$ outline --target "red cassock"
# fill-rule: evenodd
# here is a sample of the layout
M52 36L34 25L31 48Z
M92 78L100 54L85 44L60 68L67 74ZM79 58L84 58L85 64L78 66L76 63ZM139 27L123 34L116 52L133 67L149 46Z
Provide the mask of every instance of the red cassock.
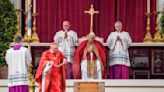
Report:
M66 78L64 65L60 67L56 67L52 66L51 71L48 72L45 79L45 83L44 92L65 92L66 82L65 83ZM37 70L35 78L36 82L38 82L39 86L39 92L42 92L42 76L43 70L46 64L46 63L51 61L55 64L58 65L62 63L64 58L66 57L59 51L59 50L53 53L49 51L51 50L46 50L48 51L45 51L42 55L39 65L38 69Z
M84 49L86 48L88 41L88 40L81 42L79 46L77 48L74 55L73 68L74 79L81 79L81 66L80 65L83 57ZM103 79L107 79L106 66L106 50L104 46L99 42L95 40L94 39L94 43L97 48L101 59L104 67L103 75Z

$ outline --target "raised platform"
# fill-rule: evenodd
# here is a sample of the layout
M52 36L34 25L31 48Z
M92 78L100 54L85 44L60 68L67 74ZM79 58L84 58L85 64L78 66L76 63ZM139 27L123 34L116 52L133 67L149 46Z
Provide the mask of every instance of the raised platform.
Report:
M66 80L66 92L74 92L73 87L74 89L74 82L105 82L105 92L164 92L164 80L104 80L100 81L96 80L92 81L88 80L89 81L77 80ZM7 84L7 80L0 80L0 92L8 92ZM35 92L39 92L38 89L37 83L36 85Z
M164 43L160 42L162 43L133 43L131 44L132 48L134 45L135 47L137 46L141 47L140 46L144 47L142 46L153 46L151 47L155 46L159 47L160 45L160 47L164 46ZM32 43L29 45L34 46L50 46L50 43ZM23 43L22 42L23 46L28 46L28 43ZM103 43L104 46L107 46L107 43ZM11 43L11 45L12 47L14 43ZM77 45L78 47L78 44Z

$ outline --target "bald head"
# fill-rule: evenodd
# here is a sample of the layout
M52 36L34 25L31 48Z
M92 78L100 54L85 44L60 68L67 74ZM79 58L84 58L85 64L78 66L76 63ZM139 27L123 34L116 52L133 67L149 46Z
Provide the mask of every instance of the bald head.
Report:
M67 30L67 32L70 28L70 22L68 21L63 21L63 30Z
M90 32L89 35L89 37L95 37L95 33L94 32Z
M116 31L120 32L121 30L122 32L122 22L120 21L116 21L115 23L115 27Z

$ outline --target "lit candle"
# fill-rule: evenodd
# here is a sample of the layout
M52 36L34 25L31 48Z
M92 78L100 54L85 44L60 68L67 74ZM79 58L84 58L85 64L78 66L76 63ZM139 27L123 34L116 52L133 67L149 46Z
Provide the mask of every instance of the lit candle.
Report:
M36 13L36 0L33 0L33 13Z
M147 0L147 13L150 13L150 0Z

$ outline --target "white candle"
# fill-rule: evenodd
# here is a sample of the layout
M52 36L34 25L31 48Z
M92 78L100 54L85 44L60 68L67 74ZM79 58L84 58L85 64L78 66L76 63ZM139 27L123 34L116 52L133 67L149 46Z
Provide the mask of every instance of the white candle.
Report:
M160 12L163 11L164 7L164 0L157 0L156 6L156 10Z
M159 0L156 0L156 11L159 11L160 3L159 5Z
M21 9L20 8L21 3L20 0L17 0L17 9Z
M33 0L33 13L36 13L36 0Z
M147 13L150 13L150 0L147 0Z
M28 0L28 4L31 4L31 0Z
M32 28L28 29L28 37L31 37L31 29Z
M28 8L28 4L27 0L25 0L25 12L27 12Z
M28 0L27 3L28 6L27 9L28 12L31 11L31 0Z

